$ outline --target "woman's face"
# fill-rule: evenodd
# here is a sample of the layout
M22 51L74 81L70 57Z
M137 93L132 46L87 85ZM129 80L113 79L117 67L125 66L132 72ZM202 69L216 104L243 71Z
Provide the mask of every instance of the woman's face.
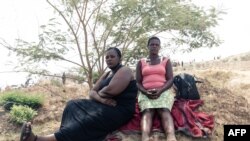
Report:
M115 67L120 63L120 59L117 53L114 49L110 49L112 50L108 50L106 53L106 56L105 57L107 66L111 69Z
M160 41L157 39L151 39L149 43L148 47L150 54L153 54L158 55L160 48Z

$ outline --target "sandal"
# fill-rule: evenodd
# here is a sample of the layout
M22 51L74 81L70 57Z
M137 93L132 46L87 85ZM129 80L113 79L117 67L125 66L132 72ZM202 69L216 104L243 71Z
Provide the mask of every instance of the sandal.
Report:
M31 125L26 122L24 123L23 124L21 130L21 132L20 141L28 141L28 139L33 133L32 132ZM35 135L35 137L33 141L36 141L37 139L37 135Z

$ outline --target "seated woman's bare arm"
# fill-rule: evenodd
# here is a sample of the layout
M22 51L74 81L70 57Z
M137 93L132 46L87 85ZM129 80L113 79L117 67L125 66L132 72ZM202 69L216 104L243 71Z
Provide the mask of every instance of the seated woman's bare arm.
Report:
M93 93L91 96L91 100L92 99L101 103L111 106L116 106L117 103L116 100L115 100L111 98L105 98L99 95L98 93L94 92Z
M104 79L105 79L109 72L108 73L104 73L99 79L96 83L94 87L90 90L89 95L90 99L92 99L101 103L111 106L116 106L117 102L116 104L116 101L110 98L105 98L100 96L97 92L100 87L100 82Z
M142 82L141 66L141 64L140 60L137 64L136 71L136 76L137 86L140 91L144 94L147 95L148 93L148 91L143 87Z
M119 95L122 91L124 91L129 84L132 79L133 81L134 77L132 71L133 70L131 70L127 67L121 67L123 68L119 69L113 77L108 86L104 87L103 89L98 92L101 95L106 95L106 96L108 95L112 97L113 96Z
M89 95L90 99L98 100L99 97L97 91L99 90L100 86L100 82L104 79L105 79L109 72L105 73L104 73L97 81L93 88L90 90Z

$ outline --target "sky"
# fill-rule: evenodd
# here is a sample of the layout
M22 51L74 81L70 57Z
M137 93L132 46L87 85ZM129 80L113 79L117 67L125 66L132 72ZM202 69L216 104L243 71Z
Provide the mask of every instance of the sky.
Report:
M194 59L196 59L196 61L201 61L210 60L214 58L215 57L219 56L223 58L228 56L242 53L250 51L249 33L250 31L250 18L249 20L250 7L249 9L250 1L248 0L237 0L239 1L231 0L196 0L194 1L197 5L205 7L206 8L213 6L218 9L221 9L227 13L227 14L221 16L223 20L219 20L219 25L215 28L213 29L214 31L219 37L223 42L219 47L215 47L210 49L206 48L195 50L191 53L183 53L185 54L180 53L176 55L173 55L174 59L178 60L180 57L184 61L188 62Z
M169 54L175 60L179 60L187 62L196 58L196 61L209 60L216 56L226 57L232 55L250 51L249 32L250 34L250 17L249 19L250 7L249 9L250 1L248 0L194 0L194 3L207 8L213 6L218 9L223 9L227 14L222 16L223 20L219 21L219 25L214 29L213 29L216 34L224 41L219 47L210 49L206 48L199 49L192 52L188 54L187 53ZM39 26L47 23L48 19L53 16L53 11L49 5L47 4L45 0L0 0L0 38L6 40L9 44L14 45L16 38L21 38L27 41L38 41L37 36L39 33ZM24 83L27 78L27 75L23 73L5 73L13 70L13 64L18 63L15 57L8 57L8 51L0 45L0 87L4 87L7 85L11 85Z
M11 45L15 45L15 39L20 38L29 41L38 41L37 36L39 32L39 25L46 24L53 12L49 5L47 4L45 0L0 0L0 38L4 39ZM0 45L0 57L1 55L0 64L0 89L8 85L15 85L24 84L28 77L26 73L17 73L13 72L13 65L19 62L14 56L8 56L9 51Z

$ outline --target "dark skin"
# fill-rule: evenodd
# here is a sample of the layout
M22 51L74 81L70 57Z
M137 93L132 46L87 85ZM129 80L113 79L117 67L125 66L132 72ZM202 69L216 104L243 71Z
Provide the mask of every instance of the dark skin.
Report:
M113 72L109 73L104 73L99 79L96 83L94 87L90 91L89 93L90 99L95 100L101 103L111 106L116 106L117 104L115 100L111 98L118 95L125 89L129 84L131 80L135 80L132 71L127 67L121 67L114 75ZM118 56L117 52L113 49L106 51L106 63L109 68L112 68L116 66L121 62L121 58ZM31 132L30 136L23 138L28 138L23 141L34 141L35 137L35 136L31 129L31 123L27 122L24 129L23 128L23 132ZM35 141L57 141L54 134L49 134L51 135L41 136L37 136L37 140ZM106 78L106 77L110 76L113 75L113 77L108 86L105 87L100 90L99 91L100 86L100 82Z
M166 141L176 141L176 137L175 137L173 120L169 110L170 109L164 108L156 109L145 109L143 112L141 123L142 135L142 141L146 141L150 140L150 134L152 125L153 115L156 113L160 116L162 125L166 135L168 136ZM170 61L169 59L166 65L166 72L165 76L167 81L162 87L148 90L143 87L142 82L143 79L141 71L141 62L139 61L137 65L136 72L136 77L138 89L140 90L142 94L146 95L149 99L155 99L159 98L162 93L167 90L172 86L173 82L173 75L172 66ZM157 39L151 39L148 45L149 52L149 56L147 60L147 62L151 65L156 65L160 63L161 59L158 54L160 49L160 41Z
M90 98L100 102L107 105L114 106L116 105L116 101L112 99L112 97L120 94L128 85L131 80L134 80L134 77L132 72L129 68L125 67L123 67L119 69L119 71L114 74L113 73L107 74L109 73L104 73L96 83L92 90L90 92ZM121 61L117 54L114 50L111 50L106 53L106 62L109 68L111 68L117 65ZM108 86L105 87L99 91L98 90L100 87L100 82L107 77L109 76L107 75L114 75Z

